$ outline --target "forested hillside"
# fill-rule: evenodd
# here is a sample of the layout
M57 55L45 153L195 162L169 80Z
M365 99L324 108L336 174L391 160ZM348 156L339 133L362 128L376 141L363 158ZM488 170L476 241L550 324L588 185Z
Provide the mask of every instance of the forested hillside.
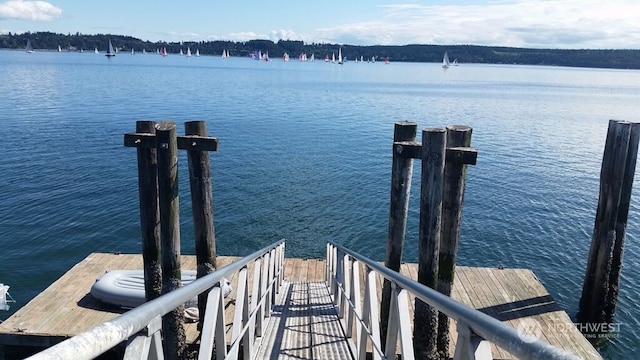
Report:
M370 46L342 45L342 52L348 61L362 58L368 60L373 58L380 60L387 58L392 62L440 62L446 50L451 60L456 59L461 63L519 64L631 69L640 69L640 50L582 50L534 49L465 45L416 45L398 46ZM0 35L0 48L13 49L23 49L28 39L36 50L57 50L58 46L67 51L93 50L95 47L104 53L109 39L121 52L131 50L152 52L161 47L165 47L169 53L177 53L188 46L193 50L198 49L201 55L220 55L224 49L229 49L231 56L248 56L255 51L268 52L272 58L280 57L285 51L293 58L304 52L309 56L313 53L317 60L338 51L339 44L318 43L306 44L301 41L283 40L275 42L268 40L253 40L245 42L219 41L184 42L153 42L145 41L129 36L101 34L94 35L76 34L59 34L48 32L29 33Z

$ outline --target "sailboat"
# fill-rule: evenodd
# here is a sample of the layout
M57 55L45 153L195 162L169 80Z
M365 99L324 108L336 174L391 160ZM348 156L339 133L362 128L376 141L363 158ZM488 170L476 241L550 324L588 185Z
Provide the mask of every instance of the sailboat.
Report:
M116 55L116 54L112 45L111 41L109 40L108 50L105 56L110 57L115 57Z
M288 62L289 60L289 56L287 52L284 52L283 57L282 57L284 62Z
M183 56L184 54L181 48L179 54L179 55Z
M199 49L196 49L196 53L195 56L198 57L200 56Z
M389 64L389 58L387 57L385 57L384 63L387 64Z
M443 60L442 67L445 68L445 69L450 67L450 62L447 51L446 53L445 51L444 57L443 55Z
M58 45L58 50L56 51L61 52L62 51L60 45Z
M188 47L186 56L189 57L193 56L192 55L191 52L190 47Z
M146 54L146 51L143 47L142 53L145 54Z
M311 62L315 61L314 53L312 53L310 59Z
M94 53L97 54L100 52L98 50L96 46L94 49Z
M335 53L332 53L332 57L331 62L334 63L335 63Z
M222 54L221 58L222 56L223 60L224 58L228 58L229 56L229 55L226 49L223 49Z
M167 55L166 49L167 48L163 47L160 53L163 57L166 57Z
M0 283L0 310L4 311L8 311L10 308L9 304L11 303L15 303L16 302L13 298L9 293L8 291L10 287L11 286L7 285Z
M133 48L131 50L131 55L135 55L135 52Z
M339 48L338 60L338 64L343 64L343 59L341 49L342 47Z
M454 66L458 66L458 60L456 57L451 64Z
M32 46L30 40L27 40L26 49L24 50L28 53L33 53L34 51Z

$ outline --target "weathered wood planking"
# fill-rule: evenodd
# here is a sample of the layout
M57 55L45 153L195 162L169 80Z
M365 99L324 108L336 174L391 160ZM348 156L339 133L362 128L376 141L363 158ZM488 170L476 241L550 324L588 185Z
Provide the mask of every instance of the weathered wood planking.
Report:
M46 347L91 328L115 317L124 312L123 310L106 306L93 299L89 293L92 284L106 271L120 269L142 269L142 256L138 254L134 255L126 254L117 255L113 254L93 253L77 264L59 279L0 325L0 345ZM196 256L182 256L181 261L183 269L196 270ZM231 324L233 306L229 306L235 297L235 285L234 290L228 298L225 319L227 323ZM187 340L194 341L197 334L195 324L187 324ZM225 266L239 257L218 257L219 266Z
M351 359L348 343L346 339L336 311L333 307L329 291L324 281L285 281L281 292L276 300L275 309L268 323L269 330L265 334L263 341L258 349L256 359ZM309 260L301 265L307 268L308 274L312 275L311 271L317 268L319 261Z
M0 345L11 346L46 347L115 317L123 311L107 308L89 296L90 287L105 271L119 269L142 269L142 255L121 254L123 255L95 253L88 256L0 325ZM541 327L544 340L584 358L602 358L575 327L567 314L560 308L531 271L524 269L513 269L477 268L458 266L452 294L454 299L494 316L512 327L517 327L521 321L536 320ZM284 276L287 282L315 282L325 280L325 261L317 259L296 259L286 258ZM237 288L237 274L229 278L234 288L225 305L225 324L228 331L231 327ZM413 279L417 279L417 264L402 264L401 273ZM181 256L182 269L196 269L196 256ZM196 340L196 324L187 324L187 338L190 343ZM492 345L494 358L513 358L504 350ZM239 258L218 256L218 266L222 267ZM451 322L451 348L453 352L456 339L455 322ZM382 279L378 278L378 297L381 297ZM364 271L361 271L361 289L364 289ZM409 308L413 313L414 299L411 295ZM251 266L248 273L251 283L253 272Z
M577 330L570 318L553 299L531 270L525 269L510 269L482 268L458 266L456 270L455 278L451 296L456 300L492 316L515 328L523 321L529 324L534 321L539 325L542 332L542 340L586 359L598 359L602 358L595 349L581 333ZM401 274L416 280L417 276L418 265L403 263L400 270ZM515 357L492 343L491 348L494 359L512 359ZM453 356L457 336L456 325L455 321L451 321L449 326L450 330L450 355ZM414 309L415 297L410 295L409 309L412 317ZM379 295L382 287L382 280L379 275L377 279ZM364 288L364 271L361 271L361 287ZM368 343L368 352L372 348ZM397 351L401 353L398 345Z
M457 266L452 295L454 299L490 315L515 328L524 321L528 324L534 321L539 325L542 332L541 339L553 345L586 359L598 359L602 358L595 349L573 324L571 318L560 307L540 282L532 271L527 269L508 269L482 268ZM515 358L505 350L491 344L494 359L510 359ZM400 268L403 275L416 279L417 264L405 264ZM457 337L454 320L450 323L451 341L450 352L452 357ZM414 297L410 295L410 302L415 302Z

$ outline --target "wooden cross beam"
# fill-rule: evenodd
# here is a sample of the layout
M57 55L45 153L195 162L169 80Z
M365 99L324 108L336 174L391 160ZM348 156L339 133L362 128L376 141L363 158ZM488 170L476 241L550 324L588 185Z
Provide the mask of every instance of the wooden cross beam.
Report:
M177 136L177 149L199 151L217 151L218 147L218 138L197 136L193 135L189 136ZM154 134L138 133L129 133L124 135L124 147L149 148L156 148L156 137Z
M446 148L446 156L445 161L448 163L475 165L477 160L477 149L466 147L452 147L450 148ZM419 142L411 141L400 142L394 142L394 151L401 156L408 158L421 159L422 144Z

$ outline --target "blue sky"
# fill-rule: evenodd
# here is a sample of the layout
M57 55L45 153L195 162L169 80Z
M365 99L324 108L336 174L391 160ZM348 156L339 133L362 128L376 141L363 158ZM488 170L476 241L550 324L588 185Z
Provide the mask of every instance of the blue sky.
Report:
M269 39L275 41L282 39L361 45L387 45L428 44L449 45L464 44L539 48L640 49L640 0L436 0L426 1L362 0L280 1L146 0L56 0L41 1L19 0L0 0L0 32L50 31L59 33L108 34L128 35L151 41L193 41Z

